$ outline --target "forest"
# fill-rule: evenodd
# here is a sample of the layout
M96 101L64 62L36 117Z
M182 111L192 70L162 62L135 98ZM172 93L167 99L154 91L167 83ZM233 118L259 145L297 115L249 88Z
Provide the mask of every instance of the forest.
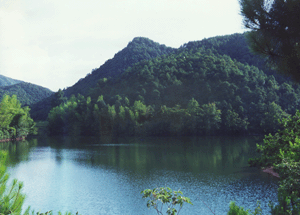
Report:
M48 115L49 135L94 135L101 136L105 135L122 136L144 135L149 136L208 135L236 134L245 135L275 133L279 127L279 120L285 119L294 114L299 106L299 85L263 66L263 61L249 52L244 34L236 34L228 36L217 37L197 42L191 42L170 53L135 63L119 74L111 76L100 73L96 86L90 83L91 89L80 94L64 97L64 91L58 92L52 97L52 109ZM150 39L139 40L141 47L145 47L144 42ZM239 52L232 51L239 48ZM85 78L77 83L84 82ZM57 106L53 104L61 104Z
M0 86L8 86L13 85L19 83L23 82L21 81L10 78L6 77L7 76L0 75Z
M34 104L42 100L43 99L47 98L53 94L53 92L52 91L48 89L34 84L23 82L19 83L18 83L7 86L0 86L0 98L1 98L5 95L9 95L11 96L16 95L21 103L22 105L27 106Z

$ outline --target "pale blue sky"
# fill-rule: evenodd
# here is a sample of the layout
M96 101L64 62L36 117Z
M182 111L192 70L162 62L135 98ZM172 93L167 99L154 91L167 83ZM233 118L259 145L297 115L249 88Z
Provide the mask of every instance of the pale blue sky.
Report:
M13 78L40 85L55 91L71 86L93 69L97 68L107 60L113 58L114 54L124 48L134 37L143 36L162 44L176 48L188 42L210 37L244 32L242 18L239 14L239 7L238 0L84 0L0 0L0 74Z

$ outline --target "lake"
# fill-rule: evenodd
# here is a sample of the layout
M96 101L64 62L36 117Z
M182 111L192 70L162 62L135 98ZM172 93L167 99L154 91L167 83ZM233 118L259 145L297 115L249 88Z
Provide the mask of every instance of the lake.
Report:
M8 171L12 177L24 182L24 192L27 196L25 206L31 205L36 211L45 212L49 210L78 212L83 215L90 214L121 214L136 215L157 214L155 210L146 208L146 201L140 193L144 189L167 186L175 190L181 190L185 196L189 197L194 204L184 206L180 214L211 214L210 209L219 215L224 214L228 211L230 201L235 201L239 205L253 210L256 206L256 201L260 200L265 215L269 210L268 201L277 201L277 179L255 168L247 167L248 158L255 156L256 143L261 143L263 137L171 137L121 138L114 140L85 137L37 137L23 142L13 143L1 143L0 148L9 150Z

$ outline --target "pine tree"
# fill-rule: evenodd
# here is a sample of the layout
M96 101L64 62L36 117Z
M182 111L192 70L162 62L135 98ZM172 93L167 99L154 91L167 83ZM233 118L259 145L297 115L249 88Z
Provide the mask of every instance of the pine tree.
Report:
M22 193L23 183L19 182L15 179L13 181L11 186L7 186L7 182L9 178L9 176L6 172L5 160L7 155L4 151L0 151L0 214L8 215L7 214L17 215L21 214L22 207L25 199L25 195ZM29 214L29 207L25 212L25 214Z
M250 47L253 52L266 57L271 65L275 66L280 71L292 77L298 82L300 81L300 29L299 25L300 19L299 13L300 9L300 1L298 0L240 0L241 12L244 18L244 26L252 30L248 35L248 38L250 42Z

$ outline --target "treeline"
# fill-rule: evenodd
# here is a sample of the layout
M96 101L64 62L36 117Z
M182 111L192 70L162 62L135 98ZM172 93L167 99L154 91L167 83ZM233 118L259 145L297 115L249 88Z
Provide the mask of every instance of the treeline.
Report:
M33 120L31 118L29 114L30 109L26 106L27 107L21 107L21 103L17 100L17 96L14 95L10 97L9 95L5 95L2 100L0 104L0 142L1 140L12 139L16 139L20 137L25 137L29 134L36 133L35 124Z
M118 100L116 101L117 105L108 105L103 99L101 95L96 102L92 102L90 97L85 98L81 95L76 96L78 97L73 96L65 103L52 109L48 117L49 125L49 131L51 135L66 135L64 134L77 135L118 136L123 135L127 136L140 135L154 135L158 136L173 135L177 135L212 134L220 128L221 117L221 111L216 108L216 104L207 104L200 106L195 99L191 100L188 108L182 109L179 105L171 108L163 106L157 111L150 105L146 105L141 101L136 101L130 106L129 98L125 97L124 99L119 96Z

